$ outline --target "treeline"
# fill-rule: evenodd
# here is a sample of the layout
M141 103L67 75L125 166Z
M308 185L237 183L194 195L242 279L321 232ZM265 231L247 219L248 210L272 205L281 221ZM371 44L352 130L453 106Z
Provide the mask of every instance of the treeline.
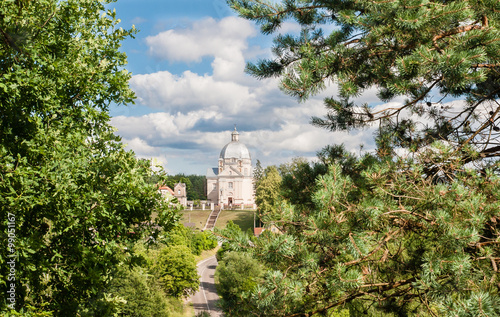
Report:
M193 201L200 200L206 200L207 196L206 195L206 177L199 175L195 175L175 174L177 175L168 176L166 180L166 185L173 189L176 184L180 182L186 184L187 196L187 200Z
M153 176L149 178L149 182L153 184L163 183L165 185L169 187L173 190L176 184L181 183L186 183L187 200L192 201L202 200L206 200L206 177L201 175L186 175L181 173L174 175L168 175L161 178L158 176Z

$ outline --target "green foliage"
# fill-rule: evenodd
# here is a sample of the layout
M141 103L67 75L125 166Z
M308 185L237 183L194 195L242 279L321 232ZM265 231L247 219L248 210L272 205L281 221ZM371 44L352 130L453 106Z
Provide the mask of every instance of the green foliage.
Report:
M248 297L260 281L263 275L263 268L257 260L245 253L230 252L225 254L223 260L218 264L215 275L217 291L220 297L220 304L226 315L231 316L242 316L251 313L252 310L246 305Z
M164 291L169 295L176 297L179 297L189 295L195 292L199 286L199 277L197 273L195 257L191 252L190 248L184 245L174 245L162 248L158 255L157 262L154 264L153 269L154 273L158 276L163 286Z
M205 176L201 175L195 175L175 174L177 175L168 176L165 182L166 185L173 189L177 183L181 182L186 184L186 190L187 200L191 201L200 200L206 200L206 180Z
M163 240L164 243L170 246L179 245L184 245L190 248L192 253L196 255L200 255L202 251L207 250L211 250L217 246L217 241L215 237L208 231L200 232L196 232L189 228L181 224L177 225Z
M280 194L281 177L279 174L278 169L274 166L269 166L264 170L263 175L256 188L255 199L258 208L259 218L273 213L276 208L275 206Z
M192 189L191 190L187 192L187 199L190 200L197 201L201 200L205 200L207 199L206 194L207 193L206 186L206 177L203 175L188 175L187 177L190 181L192 185Z
M148 184L147 180L153 173L148 162L137 160L132 152L127 152L109 124L108 108L111 103L122 104L131 103L135 95L128 87L129 73L123 69L127 58L119 49L121 40L134 34L136 30L125 30L115 27L119 21L114 11L104 10L106 1L88 0L71 0L65 1L48 0L44 1L4 1L0 10L0 174L0 240L7 241L10 228L16 230L13 247L0 249L0 290L6 294L9 265L5 264L14 254L16 263L15 281L16 291L16 309L20 312L22 307L34 307L34 311L53 311L55 316L74 316L80 313L96 314L98 303L114 301L105 297L105 291L116 267L130 256L125 247L145 234L154 236L150 226L152 213L157 214L156 223L168 230L177 220L176 212L163 202L155 186ZM6 311L6 301L0 301L0 311ZM14 224L8 229L8 218Z
M292 162L280 165L279 168L280 174L282 178L281 185L281 196L289 202L295 205L299 205L305 208L309 208L313 206L311 199L311 194L316 190L316 178L320 175L327 173L327 168L325 164L319 163L311 163L302 158L294 158Z
M163 290L161 285L158 280L145 269L141 267L133 267L132 269L122 268L111 283L110 291L124 300L120 308L120 315L125 316L150 317L157 317L170 316L172 310L175 305L173 300L168 298Z
M339 306L348 307L353 315L392 315L475 316L483 314L490 316L500 316L497 268L500 256L498 218L500 178L489 172L485 175L465 168L458 158L453 158L450 147L436 144L431 151L418 157L423 160L430 160L433 156L444 157L451 166L439 166L444 170L461 170L446 182L436 183L422 176L422 164L410 161L396 163L389 161L359 160L356 169L359 173L352 178L344 174L340 166L333 164L328 174L318 178L316 191L312 198L316 206L310 210L289 206L278 210L283 214L278 222L283 234L263 234L253 245L241 249L268 268L262 281L247 299L247 305L267 316L278 316L300 314L323 314Z
M255 237L247 232L243 232L240 227L233 222L234 221L229 221L224 229L219 229L215 228L214 233L222 242L221 248L217 251L216 256L217 260L221 261L226 253L230 251L237 251L250 250L252 245L255 241Z
M203 250L209 250L213 249L218 246L217 245L217 241L212 234L208 231L204 231L204 232L195 233L193 236L193 240L192 242L194 251L192 252L196 255L200 255Z
M17 316L18 317L52 317L54 312L50 311L46 311L45 307L49 304L47 303L46 303L39 308L36 308L29 304L22 308L18 311L12 310L8 311L9 317Z
M158 264L165 251L166 246L161 243L150 244L142 240L134 245L130 251L133 255L128 261L119 267L118 272L114 274L113 278L109 286L106 290L107 298L119 303L115 310L115 314L119 316L184 316L184 310L183 298L176 296L171 296L171 291L165 288L158 270ZM97 315L101 316L108 316L102 311L109 306L109 302L103 301L99 303L102 308ZM186 278L190 279L192 274L196 275L197 269L190 265L191 274L185 274ZM183 244L182 248L187 248Z
M272 198L265 203L274 207L272 221L281 229L282 235L264 234L252 245L239 248L269 268L262 281L247 299L247 306L265 316L327 315L340 307L348 307L350 315L393 316L499 316L498 264L500 258L498 204L500 192L498 172L500 95L500 3L493 1L439 1L417 0L387 1L285 0L281 1L229 0L229 4L243 17L257 22L265 34L276 33L284 22L291 19L302 26L300 34L275 35L274 59L247 65L247 71L259 78L279 77L283 91L302 100L317 93L332 82L340 87L338 98L325 98L328 113L325 118L313 118L312 124L334 131L345 131L378 125L375 137L377 156L367 155L359 159L346 155L343 148L329 147L319 153L320 159L329 166L329 172L317 178L316 189L291 204ZM376 108L351 102L369 89L376 89L380 100L394 103ZM443 104L452 98L466 101ZM302 176L296 181L292 174L292 185L300 183ZM306 165L302 164L296 171L306 170Z
M262 0L228 0L229 5L243 17L259 24L264 35L274 33L274 58L247 65L247 71L258 78L279 77L283 91L302 100L316 94L332 82L340 87L338 98L324 98L328 112L325 118L314 117L311 123L335 131L347 131L377 124L380 128L378 141L379 155L392 156L398 146L414 152L431 144L436 140L448 140L459 153L470 145L484 157L495 157L499 155L498 137L500 136L499 117L500 76L498 70L500 62L500 4L492 0L482 1L466 1L402 0L390 1L284 0L280 1ZM385 108L353 103L352 99L373 88L383 102L405 100L401 106L395 103ZM280 34L280 26L291 20L301 25L301 34ZM449 105L441 102L457 98L466 99L465 105ZM478 159L474 153L468 153L464 159L471 161Z
M259 159L258 161L257 159L255 167L253 171L254 184L254 188L257 188L261 180L264 175L264 168L263 168L261 163Z

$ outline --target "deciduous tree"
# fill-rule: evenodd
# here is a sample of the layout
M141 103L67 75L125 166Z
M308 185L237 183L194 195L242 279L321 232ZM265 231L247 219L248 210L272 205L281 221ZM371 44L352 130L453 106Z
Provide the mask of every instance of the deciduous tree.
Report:
M252 292L262 278L264 271L262 265L256 260L246 253L230 252L225 254L223 259L219 263L215 274L215 278L217 290L221 298L221 305L223 309L228 316L233 316L252 315L251 305L249 309L247 297L251 296Z
M278 202L280 195L281 177L276 167L274 166L269 166L265 168L262 176L256 189L256 198L255 198L258 209L259 217L262 217L273 212Z
M147 184L146 180L152 173L148 162L137 161L132 152L127 152L109 124L109 104L124 104L132 102L134 95L127 85L130 75L124 68L126 55L119 51L121 41L136 31L119 29L115 12L104 7L107 1L90 0L3 1L0 10L0 201L1 241L7 241L8 233L13 236L13 247L3 246L0 251L0 287L2 294L15 285L15 304L11 306L18 310L29 305L52 312L59 316L74 316L83 311L95 313L99 303L106 300L103 292L118 263L128 256L126 248L129 241L139 239L153 213L158 215L156 221L167 228L175 222L176 215L162 200L154 185ZM13 259L16 263L14 275L9 278L10 269L6 262ZM8 310L7 303L2 299L0 306L2 312Z
M190 248L184 245L175 245L165 247L159 252L157 263L154 264L153 270L163 284L164 290L168 294L177 297L179 297L193 294L198 288L200 283L196 268L196 263L195 258Z

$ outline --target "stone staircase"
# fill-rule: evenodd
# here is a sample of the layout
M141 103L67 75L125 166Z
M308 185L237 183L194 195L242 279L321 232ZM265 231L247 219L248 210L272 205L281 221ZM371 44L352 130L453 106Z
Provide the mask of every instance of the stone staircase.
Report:
M216 206L209 216L206 224L204 229L202 230L212 230L215 226L217 220L221 210L222 209L218 206Z

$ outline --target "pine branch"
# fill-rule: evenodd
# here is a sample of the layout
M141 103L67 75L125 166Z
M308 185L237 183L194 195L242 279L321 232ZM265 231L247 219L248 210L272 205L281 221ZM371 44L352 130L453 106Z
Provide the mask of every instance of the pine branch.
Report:
M350 302L357 298L365 296L371 293L381 293L389 291L412 283L416 281L416 278L409 278L411 279L402 280L397 282L385 283L385 285L376 286L374 283L375 288L367 291L360 291L351 295L345 297L341 299L334 303L327 305L326 306L316 310L309 313L309 316L314 316L312 315L323 313L334 307L336 307ZM303 313L296 313L292 314L286 315L284 316L289 317L303 316Z
M401 231L401 228L394 231L386 233L385 238L378 243L377 247L370 252L370 253L363 257L359 259L343 263L344 266L350 266L361 262L365 260L378 251L389 241L396 235Z

